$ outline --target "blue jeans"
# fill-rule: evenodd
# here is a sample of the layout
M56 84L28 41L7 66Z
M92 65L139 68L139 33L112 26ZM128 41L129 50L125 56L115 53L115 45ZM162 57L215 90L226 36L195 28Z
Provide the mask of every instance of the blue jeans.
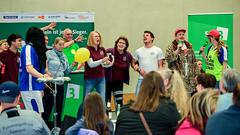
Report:
M135 95L137 96L140 90L141 82L142 84L143 79L138 79L137 86L136 85Z
M105 101L106 84L105 78L104 76L103 78L91 79L85 79L84 85L85 85L84 89L85 95L86 97L88 93L89 93L95 88L97 92L101 95L104 105L106 104Z

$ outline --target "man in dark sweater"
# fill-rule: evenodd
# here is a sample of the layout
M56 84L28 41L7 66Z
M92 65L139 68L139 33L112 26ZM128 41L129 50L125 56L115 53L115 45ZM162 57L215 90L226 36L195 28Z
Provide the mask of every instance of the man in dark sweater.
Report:
M8 37L7 41L9 45L10 46L8 50L1 53L0 54L0 59L1 65L4 65L5 69L5 70L1 72L1 78L0 83L4 82L5 81L15 81L13 82L18 83L18 73L19 69L20 53L19 54L18 50L21 46L22 37L20 35L16 34L12 34Z

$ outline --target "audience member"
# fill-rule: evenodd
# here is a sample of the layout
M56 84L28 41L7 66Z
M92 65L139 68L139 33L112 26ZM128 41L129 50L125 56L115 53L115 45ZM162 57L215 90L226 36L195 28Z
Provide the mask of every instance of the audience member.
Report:
M96 131L99 135L112 135L114 131L113 127L113 123L108 119L106 114L105 113L105 108L101 97L98 93L94 92L92 92L87 95L84 101L83 110L83 117L79 120L71 127L66 131L66 135L74 135L81 134L81 131L78 130L83 129L88 129Z
M197 65L200 72L201 73L205 73L204 69L203 71L202 60L198 59L197 59Z
M18 77L20 58L20 53L18 51L19 48L21 48L21 44L22 38L20 35L16 34L12 34L8 36L7 43L7 44L11 46L5 51L1 53L0 54L0 64L1 62L3 66L4 64L4 69L2 69L2 71L0 75L1 77L0 83L4 82L5 81L15 81L13 82L18 83Z
M240 72L236 70L228 70L224 76L225 80L223 81L225 89L234 91L233 92L233 99L232 97L233 104L227 109L223 111L215 113L212 117L210 117L207 123L205 135L237 135L239 134L240 124Z
M240 80L240 72L235 69L227 69L224 73L222 78L220 82L220 91L224 94L220 95L218 103L217 110L216 110L217 112L220 111L226 110L228 108L233 104L232 100L233 92L235 88Z
M40 116L40 115L35 112L27 110L23 110L17 109L17 106L19 102L20 98L20 92L18 87L17 84L11 81L5 81L7 82L3 82L0 86L0 105L2 109L1 111L0 118L0 133L3 135L11 135L15 134L20 135L51 135L50 131L49 129Z
M150 31L144 31L143 39L144 45L143 47L138 48L135 52L133 56L133 60L132 65L135 71L136 71L139 73L139 77L136 88L135 95L138 95L140 88L141 83L145 74L151 71L157 71L163 67L163 62L164 56L162 51L160 48L153 45L154 38L154 34Z
M205 88L215 88L216 83L216 79L214 75L207 73L202 73L196 77L197 83L197 84L196 88L198 92L204 89Z
M206 89L200 92L199 92L192 96L189 102L188 109L189 109L187 114L184 120L181 122L179 127L177 131L176 130L176 135L204 135L205 131L205 127L208 119L214 112L216 108L218 98L219 94L218 91L211 89Z
M141 84L140 90L135 102L131 104L124 105L121 109L121 111L117 119L115 135L143 135L150 134L156 135L154 134L169 135L175 135L175 129L180 119L180 115L177 110L176 105L167 95L165 88L163 79L159 73L155 71L151 71L145 75L143 80ZM140 117L141 113L144 116L141 118L146 120L146 124L151 129L147 131L146 127Z
M186 90L184 82L181 76L177 70L163 69L165 70L160 70L159 72L163 78L164 80L164 84L166 88L166 90L171 99L175 102L178 110L182 117L184 117L186 114L187 109L188 95L187 90Z

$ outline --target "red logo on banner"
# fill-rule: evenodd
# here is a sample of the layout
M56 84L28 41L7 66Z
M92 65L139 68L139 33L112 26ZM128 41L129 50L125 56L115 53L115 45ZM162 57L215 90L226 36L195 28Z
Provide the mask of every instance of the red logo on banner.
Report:
M45 16L38 16L39 19L45 19Z
M81 20L85 20L89 18L89 16L80 15L79 18Z

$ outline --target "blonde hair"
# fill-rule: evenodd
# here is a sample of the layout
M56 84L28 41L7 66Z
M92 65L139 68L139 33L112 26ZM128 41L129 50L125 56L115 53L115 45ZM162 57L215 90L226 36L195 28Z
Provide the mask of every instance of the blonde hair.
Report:
M94 44L93 37L92 37L94 33L97 33L99 35L100 41L99 47L102 46L102 38L99 32L95 31L91 31L93 32L90 32L88 39L87 47L88 46L94 46Z
M58 44L60 40L61 41L62 40L63 41L65 40L61 37L56 37L54 43L54 45Z
M155 112L158 107L160 103L159 98L160 100L160 96L166 96L165 89L162 77L161 76L158 72L154 71L151 71L145 75L140 87L140 90L135 102L134 103L131 107L131 109L138 112L139 111L144 111Z
M187 92L186 88L185 87L184 82L182 78L178 72L177 70L163 69L164 70L160 70L159 72L162 76L164 80L168 80L168 83L166 87L166 91L168 95L176 104L177 108L181 115L181 116L185 116L187 112L187 103L189 98Z
M195 94L190 99L188 106L188 114L186 117L191 121L192 125L198 129L204 134L206 123L209 117L214 113L216 109L217 103L219 96L219 92L216 90L211 88L207 88L202 91Z
M5 39L1 40L0 41L0 46L4 43L6 42L7 44L7 40Z

